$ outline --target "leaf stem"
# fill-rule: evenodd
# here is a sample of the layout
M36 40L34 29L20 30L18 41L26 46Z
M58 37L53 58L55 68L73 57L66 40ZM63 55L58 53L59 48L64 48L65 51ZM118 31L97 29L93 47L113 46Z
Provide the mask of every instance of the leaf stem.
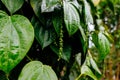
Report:
M79 80L79 79L82 75L81 73L75 80Z
M9 80L9 74L6 74L6 76L7 80Z
M28 55L25 56L29 59L27 60L33 61Z

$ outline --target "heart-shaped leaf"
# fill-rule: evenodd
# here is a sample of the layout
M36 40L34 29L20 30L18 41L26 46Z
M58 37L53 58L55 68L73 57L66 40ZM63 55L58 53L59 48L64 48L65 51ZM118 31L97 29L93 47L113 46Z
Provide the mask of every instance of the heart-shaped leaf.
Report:
M80 17L75 7L70 3L66 1L63 1L64 15L64 20L67 30L69 34L69 35L73 35L78 29L80 25Z
M102 60L106 57L110 50L110 43L106 36L101 32L97 33L94 33L92 36L93 42L99 51L99 59Z
M58 80L56 74L55 73L50 66L44 65L40 62L38 61L34 61L30 62L27 64L25 66L22 70L22 72L21 72L19 77L18 80Z
M44 26L36 19L35 20L35 16L32 20L32 23L34 27L35 32L35 36L38 41L40 44L42 48L43 49L49 45L54 41L55 37L56 37L55 32L53 28L44 28L47 26L42 27Z
M24 2L24 0L1 0L3 3L7 8L11 14L17 11L17 10L21 8Z
M0 69L7 73L8 73L22 60L28 51L32 44L34 37L34 30L31 24L28 20L28 19L23 16L19 15L8 16L5 12L1 11L0 12Z

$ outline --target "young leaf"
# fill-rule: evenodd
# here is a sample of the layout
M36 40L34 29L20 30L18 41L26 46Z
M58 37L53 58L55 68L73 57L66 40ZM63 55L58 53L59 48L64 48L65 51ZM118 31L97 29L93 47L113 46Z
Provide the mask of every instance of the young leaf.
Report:
M91 63L92 68L100 74L101 74L100 69L99 71L98 67L96 63L93 59L91 54L89 52L90 65Z
M18 80L58 80L56 74L55 73L50 66L44 65L40 62L38 61L31 61L33 62L29 62L29 63L25 65L20 74Z
M55 7L57 7L60 2L60 0L42 0L41 8L41 12L49 12L54 11Z
M92 36L93 40L93 42L99 51L99 58L100 60L104 59L109 52L110 50L110 45L109 41L103 33L99 32L98 34L94 33Z
M1 0L2 2L7 8L11 14L12 14L21 8L24 2L24 0Z
M80 17L76 9L71 3L64 1L63 2L64 16L64 20L68 33L70 36L74 34L74 32L75 34L78 29L80 25Z
M97 65L93 59L94 58L90 58L90 62L92 66L92 68L100 74L101 74L100 70L99 70Z
M11 16L5 15L3 11L0 11L0 16L3 16L1 17L0 18L0 69L7 73L8 73L22 60L30 48L32 44L34 37L34 30L31 24L28 19L23 16L19 15L15 15Z
M93 73L88 66L84 65L81 67L81 75L86 75L94 79L95 80L99 80L97 78Z
M100 33L98 35L98 40L100 53L101 55L100 54L100 59L104 59L109 52L110 50L110 44L108 40L104 34Z

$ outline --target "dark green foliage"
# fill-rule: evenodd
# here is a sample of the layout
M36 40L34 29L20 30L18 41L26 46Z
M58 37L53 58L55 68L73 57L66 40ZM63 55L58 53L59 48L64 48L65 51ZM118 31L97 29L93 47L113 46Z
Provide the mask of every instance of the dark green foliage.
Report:
M89 76L90 79L94 79L97 80L96 75L92 72L94 71L98 72L100 75L100 72L97 66L97 65L92 57L89 52L90 59L86 58L86 56L89 50L89 41L91 36L93 37L93 41L95 45L100 52L100 59L104 59L109 52L110 48L109 49L110 45L109 42L107 38L104 34L99 31L101 30L90 31L89 29L91 25L96 25L93 19L97 19L93 17L92 16L91 4L94 5L86 0L80 0L82 1L76 0L75 1L69 0L15 0L1 0L0 3L0 10L1 8L0 15L0 67L1 73L0 78L1 79L3 80L8 78L11 80L24 80L22 79L29 80L46 80L51 79L57 80L57 77L61 79L62 80L71 80L69 77L70 73L74 66L79 66L79 71L75 78L73 78L77 80L86 78L81 76ZM80 54L79 59L80 60L76 59L78 53ZM100 33L94 35L95 31L99 32ZM75 65L74 65L77 61L79 63ZM92 65L91 66L87 64L87 62ZM1 72L5 71L5 75ZM50 67L46 66L48 65L52 67ZM112 6L111 9L113 9ZM47 65L42 65L45 64ZM94 69L93 71L91 70Z

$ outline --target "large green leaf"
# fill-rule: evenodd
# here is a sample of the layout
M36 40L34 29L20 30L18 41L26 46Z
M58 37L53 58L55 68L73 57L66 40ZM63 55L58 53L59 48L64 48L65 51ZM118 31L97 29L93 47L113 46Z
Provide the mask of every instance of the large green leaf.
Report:
M18 80L58 80L56 74L55 73L50 66L44 65L40 62L38 61L34 61L30 62L27 64L25 66L22 70L19 76Z
M71 3L64 1L63 1L64 15L64 20L67 30L69 34L69 35L73 35L75 32L76 34L76 32L78 29L80 25L80 17L76 9Z
M8 16L5 12L1 11L0 12L0 69L7 73L8 73L22 60L28 51L32 44L34 37L34 30L31 24L28 20L28 19L23 16L19 15Z
M98 32L100 33L95 33L92 35L93 41L95 45L99 51L99 59L101 60L105 58L109 52L110 50L110 45L109 41L106 37L102 32Z
M43 26L39 21L34 18L33 17L32 23L34 27L35 32L35 36L36 38L40 44L42 48L43 49L49 45L54 41L56 37L54 29L50 27L51 28L44 28L47 26Z
M49 12L54 11L55 7L57 7L60 2L60 0L42 0L41 8L41 12Z
M17 11L17 10L21 8L24 2L24 0L1 0L3 3L7 8L11 14Z

